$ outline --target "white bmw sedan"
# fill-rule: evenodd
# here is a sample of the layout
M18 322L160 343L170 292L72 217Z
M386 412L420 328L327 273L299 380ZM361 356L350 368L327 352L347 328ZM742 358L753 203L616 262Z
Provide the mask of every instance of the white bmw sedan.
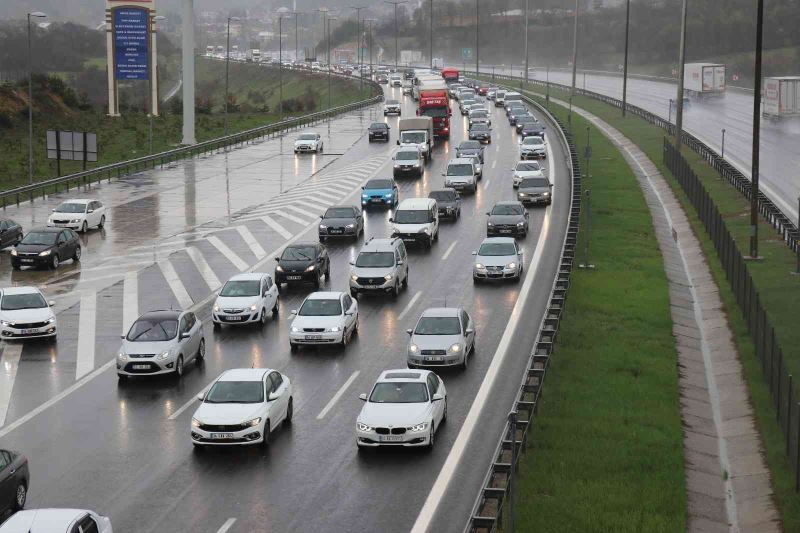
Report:
M342 292L315 292L306 297L299 310L290 311L295 317L291 323L289 336L290 348L294 351L300 344L340 344L343 348L358 330L358 304L349 294Z
M191 424L191 439L194 446L219 445L268 444L271 433L283 423L287 425L292 422L293 410L292 384L288 378L275 370L260 368L231 369L219 376L206 392L201 393L198 398L202 403L194 413Z
M361 394L360 399L366 402L357 418L356 429L357 448L385 446L419 447L424 446L433 449L435 433L447 417L447 395L443 381L435 373L425 370L415 370L400 369L383 371L369 394Z

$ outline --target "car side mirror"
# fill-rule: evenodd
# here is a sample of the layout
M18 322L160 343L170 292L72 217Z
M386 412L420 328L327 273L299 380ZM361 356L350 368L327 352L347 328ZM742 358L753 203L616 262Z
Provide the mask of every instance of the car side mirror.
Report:
M126 337L126 335L122 334L124 335L120 335L120 337L123 341Z
M432 397L432 402L435 402L443 400L445 398L439 393L435 393Z
M517 255L520 256L523 254L523 251L521 250L517 252Z
M467 328L465 331L465 333L469 335L469 334L473 334L475 332L474 328Z
M553 188L554 185L552 183L548 185L550 186L548 187Z
M320 219L324 219L324 215L320 215L319 217Z
M281 395L275 392L271 392L268 396L268 402L271 402L277 400L280 396Z
M94 211L95 210L91 209L86 212L88 213L93 213Z
M400 145L400 140L397 140L396 143L398 145Z
M476 256L477 255L477 251L473 251L470 253L474 256Z
M410 335L413 333L413 330L409 328L409 329L406 330L406 332L409 336Z
M398 262L397 260L397 265L399 266L404 264L404 261L403 260L399 260Z
M359 399L366 402L367 400L367 395L366 393L362 393L359 395Z
M345 316L351 316L355 313L354 312L349 310L344 312Z
M290 314L293 315L297 315L297 313L298 311L293 309L293 310L290 311Z
M190 337L190 333L188 332L182 332L180 335L180 339L186 339Z
M390 222L394 222L394 221L393 217L391 217L387 220Z
M199 401L203 401L205 396L205 392L202 392L198 394L196 398Z
M365 190L365 186L362 186L361 189L364 190Z
M355 262L353 261L349 261L349 265L354 266L355 264Z
M490 212L486 212L486 215L489 216L492 214Z
M49 302L48 300L48 306L52 307L55 306L55 302L54 300L50 300Z
M280 261L280 258L278 257L274 257L275 262L276 261Z

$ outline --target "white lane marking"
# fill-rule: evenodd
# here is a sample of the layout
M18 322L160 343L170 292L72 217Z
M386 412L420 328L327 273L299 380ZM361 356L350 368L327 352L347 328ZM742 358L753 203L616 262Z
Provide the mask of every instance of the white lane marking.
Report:
M282 208L287 209L296 213L311 220L319 218L319 215L303 210L293 205L287 205Z
M198 248L190 246L186 246L186 252L192 260L211 291L215 291L222 284Z
M344 393L356 379L360 373L360 371L354 371L348 379L336 393L317 416L317 420L322 420L335 405Z
M331 201L338 201L341 197L341 195L334 195L330 193L321 191L314 191L313 194L315 196L320 197L324 200Z
M352 190L351 186L340 183L326 183L325 187L330 189L339 190L343 192L347 191L348 192Z
M138 272L134 271L132 272L126 272L123 284L123 312L122 335L126 334L133 323L138 317Z
M241 225L236 227L236 229L246 243L248 245L255 256L259 260L266 256L266 253L262 246L259 244L255 237L250 230L245 226Z
M214 381L212 381L195 394L184 404L169 416L167 420L175 420L186 410L193 405L199 401L197 398L200 394L205 394L210 388L213 385Z
M449 256L455 247L458 241L454 241L446 250L441 259L443 261L445 261Z
M506 328L479 389L471 405L467 416L427 498L410 533L426 533L463 456L467 445L481 418L481 413L488 402L488 396L496 381L500 370L508 354L511 341L515 334L521 318L523 308L526 303L540 264L552 213L552 207L548 205L538 241L522 287L508 321ZM553 158L548 146L548 157ZM555 166L551 175L555 177ZM555 184L555 179L550 180Z
M76 381L93 370L95 363L96 314L97 305L96 292L93 290L82 295L80 299L80 308L78 331L76 373Z
M63 391L10 424L0 429L0 439L1 439L42 412L71 394L76 390L80 388L102 373L111 368L117 363L115 358L95 370Z
M286 239L290 239L293 235L293 234L268 215L265 215L260 219L264 222L271 228L282 236Z
M233 526L237 519L235 518L229 518L219 529L216 533L225 533Z
M10 403L11 399L11 395L19 366L19 362L21 357L23 346L23 342L9 343L4 341L4 346L0 360L0 427L3 427Z
M492 163L491 168L494 169L495 169L497 164L497 160L494 160Z
M170 260L168 259L157 262L159 268L182 309L187 309L193 305L193 301L174 268Z
M274 213L288 220L304 226L309 223L307 221L299 218L282 211L278 211Z
M398 316L398 321L402 321L405 316L412 308L421 295L421 291L417 291L411 299L403 310Z
M248 264L243 260L216 236L210 236L207 241L220 251L227 259L231 261L240 272L248 269Z
M487 178L483 185L484 189L488 189L488 187L491 182L491 178Z
M312 210L312 214L316 210L325 209L331 204L315 201L310 198L305 199L307 200L299 200L294 202L299 205L304 206Z

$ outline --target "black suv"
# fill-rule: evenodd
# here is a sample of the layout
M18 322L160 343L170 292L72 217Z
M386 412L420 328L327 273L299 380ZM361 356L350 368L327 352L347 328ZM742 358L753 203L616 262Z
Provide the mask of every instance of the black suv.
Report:
M287 246L280 257L274 258L278 263L275 269L274 279L279 291L284 283L288 284L311 283L315 289L319 289L323 275L328 280L330 280L330 261L326 248L318 243L307 242L303 243L297 243Z
M383 122L375 122L370 125L368 129L368 133L369 143L377 140L381 140L385 142L388 142L390 138L390 130L389 125Z
M429 193L428 197L436 200L440 218L445 217L451 218L454 220L460 218L461 202L459 193L455 189L449 188L439 190L434 190Z

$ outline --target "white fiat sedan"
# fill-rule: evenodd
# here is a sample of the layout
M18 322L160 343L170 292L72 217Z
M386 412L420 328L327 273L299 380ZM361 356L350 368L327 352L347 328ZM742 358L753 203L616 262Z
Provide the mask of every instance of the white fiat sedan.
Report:
M3 339L20 339L25 338L48 337L55 338L57 328L56 317L51 308L55 304L52 301L48 302L37 287L27 286L29 287L12 287L3 289L0 293L0 333Z
M278 309L278 290L270 275L265 273L242 273L231 278L221 289L213 307L212 320L215 329L219 329L222 323L236 325L258 323L262 326L266 324L268 312L277 319Z
M358 329L358 304L349 294L342 292L332 292L315 292L306 297L299 310L292 310L291 314L295 316L290 327L290 349L295 350L300 344L340 344L343 348Z
M34 509L20 511L14 514L0 526L0 533L34 533L38 532L57 533L91 532L96 533L112 533L113 529L109 518L88 510L51 508L49 509Z
M396 369L383 371L374 386L370 394L361 394L360 399L365 403L357 419L356 428L356 439L358 448L385 446L419 447L424 446L432 449L434 445L435 433L447 417L447 397L444 383L435 373L425 370Z
M208 390L197 396L202 403L194 413L191 423L191 439L194 446L221 445L268 444L271 433L283 423L287 425L291 422L293 414L293 399L291 382L286 376L274 370L261 368L230 369L218 377Z

